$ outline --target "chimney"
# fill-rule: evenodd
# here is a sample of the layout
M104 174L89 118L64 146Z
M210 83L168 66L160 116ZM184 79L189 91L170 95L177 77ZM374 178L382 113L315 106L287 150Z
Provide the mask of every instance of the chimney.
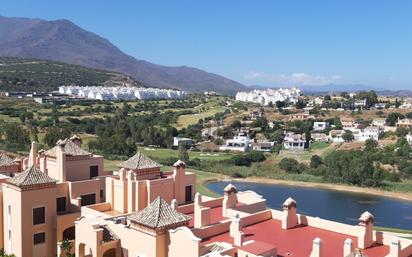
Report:
M57 142L56 149L56 161L57 161L59 181L64 182L66 181L66 157L64 151L63 152L64 142L63 144L60 140Z
M344 250L343 257L347 257L352 256L350 255L354 252L354 248L352 239L349 238L344 241Z
M37 159L38 145L37 143L33 141L31 144L31 147L29 157L29 162L28 166L30 167L33 166L37 167L37 161L36 161Z
M388 257L400 257L401 255L401 243L399 238L393 238L390 245L390 251Z
M178 203L176 199L173 199L171 202L171 206L175 211L177 209L178 205Z
M227 185L224 190L224 195L222 207L222 215L223 217L227 217L229 216L228 209L236 207L237 201L237 188L232 184Z
M240 218L238 213L231 218L230 230L229 232L231 237L233 237L234 243L234 245L239 246L239 247L243 245L244 237L244 233L242 230L242 222Z
M200 193L196 193L195 195L194 212L194 227L197 228L201 228L210 224L210 208L206 207L202 207L202 197Z
M81 140L80 136L76 135L74 135L70 137L70 140L78 146L81 147L82 143L82 138Z
M323 252L322 241L320 238L316 238L313 240L312 251L309 257L323 257L322 252Z
M282 229L286 229L286 230L294 227L299 224L298 223L297 210L297 205L295 200L290 197L283 202L283 207L282 220L281 218L282 224Z
M365 249L373 245L374 241L373 240L374 220L374 216L370 213L366 211L360 216L358 226L359 230L358 241L358 248L363 249Z
M174 186L174 198L178 201L182 203L185 203L186 198L185 193L185 169L186 165L184 161L179 160L173 164L174 170L173 174Z

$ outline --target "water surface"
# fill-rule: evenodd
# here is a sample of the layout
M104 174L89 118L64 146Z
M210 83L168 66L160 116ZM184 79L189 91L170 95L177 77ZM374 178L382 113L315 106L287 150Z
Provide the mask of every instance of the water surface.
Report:
M412 201L401 200L380 196L360 193L346 192L320 188L309 188L296 186L267 184L243 182L231 182L241 191L251 190L261 195L267 200L267 205L271 208L280 210L283 202L290 196L297 201L298 211L299 213L354 225L357 224L358 217L365 211L371 212L375 217L375 225L378 226L408 229L412 229ZM217 193L222 194L224 187L230 182L220 181L210 183L206 186L211 190Z

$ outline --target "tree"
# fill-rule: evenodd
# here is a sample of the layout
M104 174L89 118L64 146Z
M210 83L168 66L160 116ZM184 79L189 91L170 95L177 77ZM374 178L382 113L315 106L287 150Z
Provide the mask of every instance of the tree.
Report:
M306 105L305 101L304 103L301 99L299 99L296 104L296 108L299 109L303 109Z
M331 96L329 95L325 95L324 98L325 101L331 101Z
M283 101L276 101L276 107L280 110L286 106L286 103Z
M389 126L395 126L399 118L400 119L404 119L405 117L404 115L398 112L393 112L389 114L386 119L386 124Z
M348 130L344 132L342 136L342 139L346 142L352 141L354 140L354 136L352 132Z
M321 157L317 155L312 155L311 158L310 163L310 167L313 168L318 168L323 162Z
M365 151L370 151L375 150L378 146L379 145L377 141L372 139L367 139L365 142Z
M366 106L369 107L373 106L376 103L378 103L378 97L376 92L372 90L370 91L363 91L359 92L356 96L356 98L361 100L366 99Z
M238 120L234 120L231 125L231 127L237 129L241 127L242 125L240 121Z
M7 254L3 248L1 248L0 251L0 257L17 257L13 254Z
M189 155L187 149L187 147L185 145L181 144L179 144L178 151L178 156L179 160L181 160L187 163L189 160Z
M44 138L44 142L50 147L53 147L56 143L58 140L68 138L71 134L68 128L63 129L58 127L52 127L47 130L47 131Z
M300 170L300 169L298 161L294 160L296 159L288 158L284 158L280 161L279 166L279 167L289 173L301 173L304 171Z
M64 253L59 256L62 257L75 257L75 255L71 253L71 250L73 246L71 242L67 239L65 239L61 242L60 247L62 253Z
M2 134L4 135L0 135L0 137L4 136L5 147L10 151L14 151L25 150L29 147L30 141L30 137L28 131L22 126L16 123L7 123L3 125L2 130Z

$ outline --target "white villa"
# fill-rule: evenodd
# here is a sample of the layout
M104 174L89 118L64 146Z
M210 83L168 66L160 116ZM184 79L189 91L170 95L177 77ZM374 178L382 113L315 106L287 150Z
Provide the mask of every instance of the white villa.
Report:
M322 131L326 130L330 126L329 122L314 122L313 130L316 131Z
M59 93L76 96L92 99L104 101L111 100L123 100L146 99L176 99L184 97L188 94L184 91L169 89L152 88L134 87L111 87L93 86L89 87L73 86L59 86Z
M307 147L306 140L303 135L299 134L289 133L291 132L286 132L285 135L283 143L284 148L288 150L303 150Z
M269 105L269 103L275 104L276 102L281 101L293 103L297 102L301 94L301 90L298 88L292 87L294 88L287 88L259 90L255 90L248 92L238 92L236 95L236 101L251 102L265 105Z
M357 139L355 135L355 140L360 141L365 141L369 139L376 140L376 142L379 138L379 137L381 130L379 127L375 127L371 126L370 127L366 127L366 128L361 130Z
M227 139L225 145L219 147L221 151L229 150L230 151L236 151L245 152L249 150L250 145L253 141L249 136L248 132L241 129L233 139Z

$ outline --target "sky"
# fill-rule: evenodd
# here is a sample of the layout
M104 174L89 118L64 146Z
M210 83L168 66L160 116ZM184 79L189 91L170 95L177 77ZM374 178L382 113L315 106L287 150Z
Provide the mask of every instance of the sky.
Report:
M0 16L39 18L50 20L68 19L83 28L108 39L126 53L140 59L168 66L191 66L222 75L248 85L280 86L337 84L341 85L356 84L389 89L412 89L412 1L404 0L395 1L389 0L313 0L309 1L241 0L149 0L145 1L129 0L1 0Z

